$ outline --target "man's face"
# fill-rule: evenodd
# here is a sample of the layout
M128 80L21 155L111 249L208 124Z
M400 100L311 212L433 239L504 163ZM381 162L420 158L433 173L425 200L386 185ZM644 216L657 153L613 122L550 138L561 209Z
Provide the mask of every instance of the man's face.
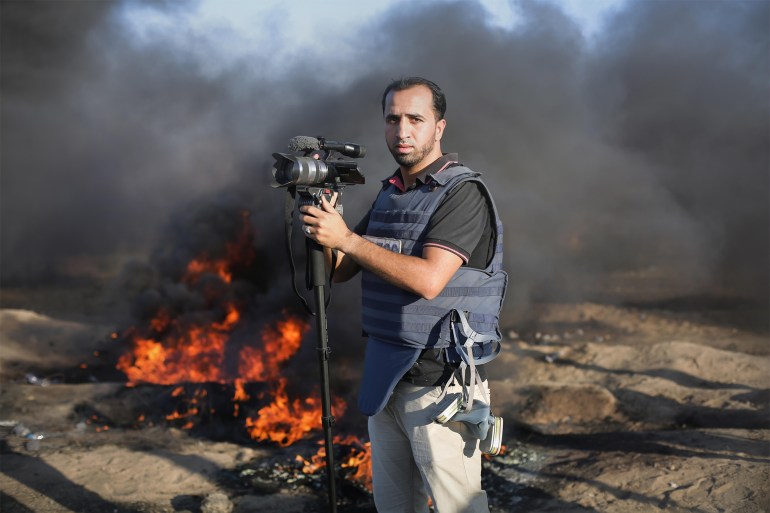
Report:
M433 105L432 93L428 87L419 85L400 91L391 91L386 98L384 115L386 142L391 153L398 164L405 169L420 169L426 166L441 156L440 142L446 122L444 119L437 121Z

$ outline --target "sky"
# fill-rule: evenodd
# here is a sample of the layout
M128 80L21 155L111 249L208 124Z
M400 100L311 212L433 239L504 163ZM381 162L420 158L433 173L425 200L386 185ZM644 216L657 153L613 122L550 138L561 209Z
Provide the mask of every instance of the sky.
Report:
M160 36L166 38L182 28L205 37L211 57L209 64L215 73L234 59L248 57L252 52L269 47L276 58L270 61L270 65L279 64L297 54L313 54L322 41L325 50L333 49L336 54L343 54L356 46L355 38L360 37L358 30L390 9L410 10L416 4L409 0L336 0L322 3L323 9L318 8L319 2L311 0L261 0L257 2L244 0L199 0L187 11L159 9L156 5L129 2L124 10L124 20L139 39L153 40ZM542 0L559 7L579 24L585 37L590 40L600 32L606 15L622 7L626 0ZM486 10L488 26L514 30L521 21L519 6L515 2L504 0L479 0Z
M409 9L411 2L407 0L371 0L367 2L352 0L336 0L324 3L324 10L317 9L318 3L311 0L301 0L287 3L280 0L265 0L258 2L249 2L242 0L206 0L201 2L196 14L201 20L228 23L237 28L239 32L246 33L256 25L261 16L277 8L289 7L289 22L296 27L300 38L311 40L313 36L312 25L327 25L335 23L355 23L375 16L396 5L403 5L404 9ZM594 33L600 28L603 13L622 4L625 0L546 0L557 5L580 23L588 36ZM505 27L514 26L518 19L517 7L507 0L480 0L482 4L494 19L493 24Z

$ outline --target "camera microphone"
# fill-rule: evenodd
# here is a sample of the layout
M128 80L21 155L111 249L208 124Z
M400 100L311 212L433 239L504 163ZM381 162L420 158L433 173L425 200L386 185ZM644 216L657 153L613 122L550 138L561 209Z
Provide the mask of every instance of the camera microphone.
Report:
M320 142L317 138L305 136L296 136L289 140L288 149L291 151L297 152L301 151L320 150Z
M346 156L353 158L360 158L365 156L367 150L364 146L356 144L324 140L324 138L317 138L306 136L295 136L289 142L288 149L292 151L327 150L337 151Z

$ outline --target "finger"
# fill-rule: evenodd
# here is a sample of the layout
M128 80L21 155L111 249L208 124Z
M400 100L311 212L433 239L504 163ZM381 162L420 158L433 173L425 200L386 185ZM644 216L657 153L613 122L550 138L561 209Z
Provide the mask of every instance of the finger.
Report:
M321 201L321 205L324 211L330 213L335 211L335 210L331 203L327 200L325 196L322 196Z
M314 213L311 211L316 208L312 205L304 205L299 208L300 212L302 212L306 214L310 214Z
M319 214L323 214L324 210L311 206L305 206L300 209L303 214L300 218L305 222L314 220L318 218Z

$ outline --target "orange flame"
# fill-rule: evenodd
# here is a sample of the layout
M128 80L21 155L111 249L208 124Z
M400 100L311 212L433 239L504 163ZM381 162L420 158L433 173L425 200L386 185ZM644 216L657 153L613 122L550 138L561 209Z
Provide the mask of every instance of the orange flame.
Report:
M204 258L192 260L187 267L187 271L182 281L193 284L199 280L202 274L207 273L216 274L226 283L231 283L232 279L232 275L228 270L228 263L225 259L217 260L211 260Z
M273 326L265 327L260 335L261 343L240 348L237 355L237 376L232 375L233 368L225 366L225 354L228 361L236 361L233 347L228 347L233 330L239 326L241 315L235 304L227 304L221 317L213 322L192 322L185 318L176 318L172 310L160 308L147 326L126 331L121 335L132 339L132 350L119 358L117 366L128 378L127 386L143 383L174 385L185 383L234 383L233 416L240 417L243 404L252 399L245 389L248 382L265 382L271 384L267 405L245 420L245 428L253 439L288 446L322 428L320 397L316 394L306 398L290 398L286 390L287 381L281 374L283 365L296 354L310 326L300 318L287 315ZM257 255L254 242L254 232L249 221L249 213L244 211L241 215L241 227L234 241L227 243L224 256L209 254L199 255L188 263L179 282L190 288L200 287L204 275L216 276L225 284L231 284L252 268ZM353 437L337 439L337 443L351 445L342 467L353 471L351 479L371 489L370 446ZM185 387L177 386L170 395L186 401L186 408L181 408L165 417L171 421L186 421L182 429L193 428L195 417L208 410L199 402L206 390L199 387L192 398L186 398ZM312 473L325 465L325 453L323 448L305 464L305 472ZM332 406L335 416L343 415L347 406L342 399L336 399ZM113 332L112 339L118 339L120 335Z
M304 458L300 455L296 455L295 460L303 464L303 468L302 471L307 474L314 474L326 466L325 457L326 459L326 454L325 447L322 446L316 454L312 456L309 461Z
M340 465L343 469L347 468L352 469L352 473L347 478L370 491L372 491L371 450L371 443L362 441L353 435L349 435L345 437L335 436L333 442L336 445L340 445L347 446L350 452ZM315 455L311 456L310 460L307 460L300 455L296 455L296 461L303 463L303 473L312 474L326 467L326 451L323 445Z
M249 221L249 212L244 210L241 214L241 227L236 240L226 244L225 256L218 258L211 258L207 253L192 260L188 263L185 274L181 280L189 285L197 284L203 274L212 274L218 276L223 282L228 284L233 281L233 267L246 267L253 262L256 254L254 248L254 234Z
M354 472L348 477L353 481L371 491L372 489L371 449L371 442L362 443L359 439L352 435L336 442L354 447L346 460L341 464L342 468L351 468ZM355 449L356 445L359 449Z
M162 342L147 338L139 338L134 341L134 351L121 356L118 361L117 368L125 373L131 383L142 382L162 384L173 384L185 382L224 382L222 366L229 332L238 320L239 314L233 305L229 305L226 318L221 323L214 323L209 326L190 326L185 332L174 323L176 333L170 335Z
M280 374L280 365L292 357L299 349L303 336L309 329L309 325L296 318L290 318L278 322L275 329L267 328L263 331L262 336L263 348L245 347L240 351L239 377L246 381L266 381L275 379Z
M240 378L234 379L235 392L232 400L239 402L243 402L247 401L251 398L247 393L244 388L244 380Z
M150 322L152 330L158 333L161 333L165 331L171 323L171 316L169 312L165 309L160 309L157 313L155 317Z
M277 386L273 393L274 401L257 412L257 418L246 418L246 428L252 438L259 441L269 440L283 447L288 446L305 437L311 432L322 429L320 398L308 397L303 400L297 399L290 401L286 392L286 378L279 378ZM346 408L345 402L338 398L332 408L336 415L343 415Z

